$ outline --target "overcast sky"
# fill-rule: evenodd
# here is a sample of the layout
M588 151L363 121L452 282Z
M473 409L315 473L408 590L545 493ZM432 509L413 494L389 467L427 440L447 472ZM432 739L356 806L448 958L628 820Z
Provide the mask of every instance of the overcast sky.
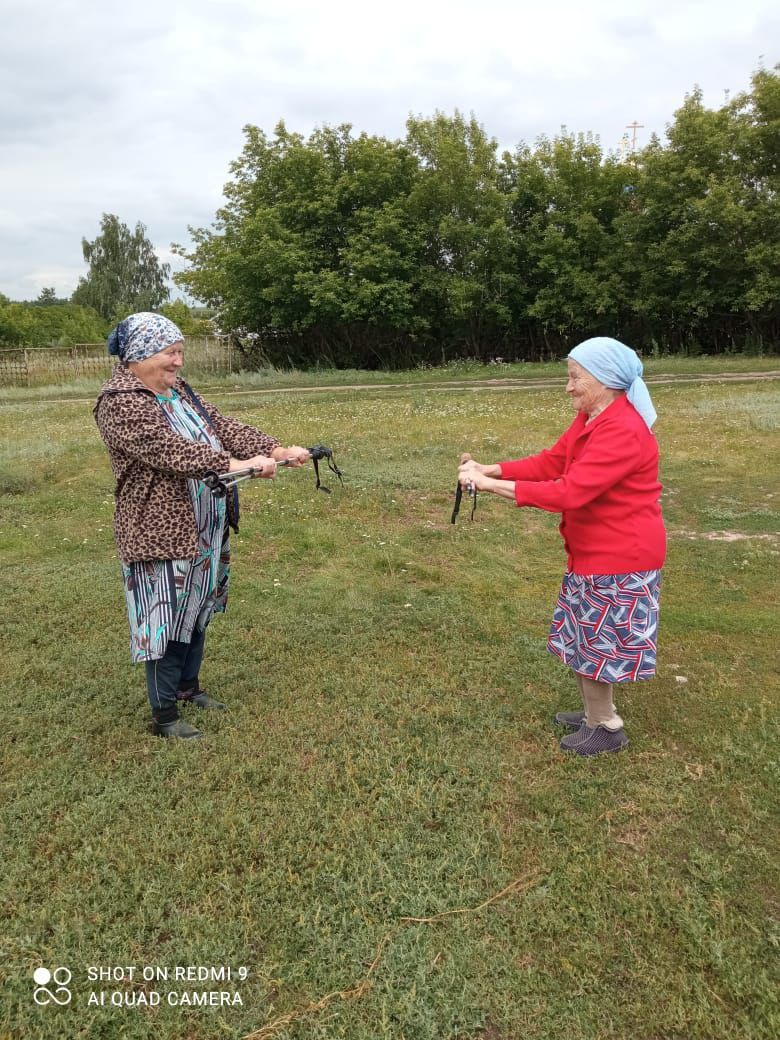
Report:
M0 0L0 291L13 299L34 299L45 285L69 296L85 271L80 239L96 237L102 212L116 213L130 227L142 220L162 260L170 261L170 242L189 243L187 226L210 226L221 200L230 162L242 152L242 126L252 123L271 133L278 119L307 136L316 125L350 122L355 129L398 139L409 114L472 112L503 148L561 130L596 132L605 149L617 148L629 122L642 122L638 144L663 131L687 93L698 83L710 107L749 87L750 75L761 63L771 68L780 56L780 20L774 0L589 0L540 0L398 0L380 5L364 0L77 0Z

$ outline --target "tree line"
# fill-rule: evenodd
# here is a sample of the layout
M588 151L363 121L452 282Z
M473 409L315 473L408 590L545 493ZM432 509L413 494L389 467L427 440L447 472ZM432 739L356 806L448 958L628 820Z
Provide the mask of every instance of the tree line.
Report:
M58 298L54 287L44 287L35 302L13 302L0 293L0 344L7 346L71 346L77 343L93 343L104 339L113 324L134 310L160 310L171 296L167 283L171 267L159 261L140 221L132 231L113 214L103 214L99 233L92 242L82 238L82 254L89 267L70 299Z
M152 309L164 314L177 324L185 336L201 336L214 334L211 322L181 300L158 303L150 307L122 304L108 317L101 316L93 307L77 304L66 298L58 298L53 287L45 287L35 301L15 302L0 294L0 347L11 348L60 346L71 347L77 344L94 344L105 340L110 329L127 314L143 309Z
M178 324L185 335L201 335L213 333L213 328L181 300L169 302L170 292L168 284L170 266L160 262L147 235L145 226L139 222L132 231L115 214L103 214L99 233L93 241L82 239L83 257L90 266L70 298L58 298L54 287L44 287L35 301L15 302L0 294L0 344L9 347L70 346L102 341L112 327L129 313L145 310L162 312Z
M476 118L458 114L408 119L403 141L352 132L350 125L317 128L307 139L279 123L271 137L257 126L246 126L243 152L232 165L224 202L211 228L190 228L192 246L174 246L189 266L173 279L191 295L216 309L224 330L235 330L248 358L277 364L397 367L463 356L537 359L557 355L577 339L599 334L616 335L644 352L719 352L745 349L774 350L780 338L780 198L778 194L780 139L780 68L755 71L750 89L715 109L706 107L698 88L686 97L668 128L665 144L657 138L629 156L608 155L591 135L563 134L501 153Z

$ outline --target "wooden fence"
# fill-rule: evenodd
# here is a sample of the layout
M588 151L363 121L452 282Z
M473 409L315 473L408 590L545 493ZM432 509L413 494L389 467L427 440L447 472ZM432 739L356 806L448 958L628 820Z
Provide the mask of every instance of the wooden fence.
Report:
M72 347L30 348L0 348L0 386L35 386L65 384L80 380L101 380L107 378L113 369L116 360L107 354L105 344L78 344ZM195 375L223 375L234 371L234 353L227 338L202 338L187 339L185 350L185 372Z

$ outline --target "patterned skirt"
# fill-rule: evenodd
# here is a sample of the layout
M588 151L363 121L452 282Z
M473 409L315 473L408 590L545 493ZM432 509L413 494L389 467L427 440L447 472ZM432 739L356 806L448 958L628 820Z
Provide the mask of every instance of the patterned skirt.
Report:
M169 641L190 642L196 631L204 631L214 614L225 612L227 604L230 568L230 547L227 529L223 531L221 548L217 540L212 547L201 549L195 559L146 561L122 566L125 595L130 629L130 646L132 661L136 663L161 659L165 654ZM224 500L214 500L222 505L222 521L224 525Z
M564 575L548 638L548 650L576 672L588 678L605 683L619 683L648 679L655 675L661 570L610 575L578 575L568 572Z

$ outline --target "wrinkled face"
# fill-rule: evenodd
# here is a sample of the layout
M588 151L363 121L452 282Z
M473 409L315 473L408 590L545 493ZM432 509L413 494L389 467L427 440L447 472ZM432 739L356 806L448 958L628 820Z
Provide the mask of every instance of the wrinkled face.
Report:
M173 387L184 362L183 349L183 341L178 341L142 361L131 363L128 367L149 387L159 392L165 392Z
M585 412L589 415L601 409L613 400L613 394L591 374L574 360L568 359L568 378L566 389L575 410Z

